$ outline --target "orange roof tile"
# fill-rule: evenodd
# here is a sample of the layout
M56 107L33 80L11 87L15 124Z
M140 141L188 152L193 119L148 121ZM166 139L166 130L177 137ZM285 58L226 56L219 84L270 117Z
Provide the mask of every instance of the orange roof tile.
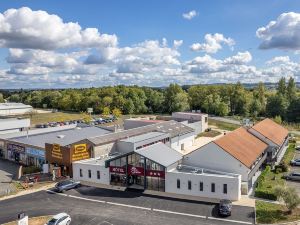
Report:
M267 118L260 122L254 125L252 128L276 144L280 146L281 146L285 139L288 134L288 130L283 127L270 119Z
M242 163L249 168L251 167L251 166L264 151L268 146L263 142L247 131L244 127L241 127L228 134L214 141L215 145L216 144L224 150Z

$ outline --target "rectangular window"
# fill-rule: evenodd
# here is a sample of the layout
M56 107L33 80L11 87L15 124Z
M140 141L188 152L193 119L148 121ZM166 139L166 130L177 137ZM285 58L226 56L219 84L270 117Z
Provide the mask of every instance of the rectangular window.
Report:
M227 194L227 184L223 184L223 193L226 194Z
M97 171L97 179L100 179L100 171Z
M177 188L180 189L180 179L177 179Z
M82 169L80 169L80 177L82 177L83 176L82 171Z
M211 183L211 192L215 192L215 183Z
M203 182L200 182L199 189L200 187L200 191L203 191Z
M88 177L91 178L91 170L88 170Z
M191 181L188 181L188 189L191 190L192 186L191 188L192 184L191 186Z

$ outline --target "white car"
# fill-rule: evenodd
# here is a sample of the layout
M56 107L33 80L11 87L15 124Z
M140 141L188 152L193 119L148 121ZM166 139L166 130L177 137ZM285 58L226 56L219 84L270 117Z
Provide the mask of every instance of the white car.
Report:
M295 160L291 160L290 163L292 166L300 166L300 159L293 159Z
M66 213L60 213L56 215L51 218L45 225L69 225L71 222L71 217Z

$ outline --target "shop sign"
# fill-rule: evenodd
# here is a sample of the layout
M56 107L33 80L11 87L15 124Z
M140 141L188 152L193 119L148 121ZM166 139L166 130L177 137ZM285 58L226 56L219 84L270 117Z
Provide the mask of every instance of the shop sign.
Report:
M43 150L36 149L27 147L26 150L26 154L34 156L40 158L45 158L45 151Z
M7 150L14 152L23 153L25 153L25 147L23 146L12 144L8 144L7 146Z
M87 145L85 144L77 144L79 145L74 145L74 151L72 155L72 161L76 161L90 158L90 155L87 149Z
M165 178L165 173L164 171L152 170L146 170L146 176L155 177Z
M109 168L111 173L113 173L126 174L126 170L125 167L110 166Z
M52 151L52 157L60 159L62 159L62 154L61 149L59 144L53 144Z
M131 175L144 176L144 168L142 167L137 167L130 165L128 165L128 175Z

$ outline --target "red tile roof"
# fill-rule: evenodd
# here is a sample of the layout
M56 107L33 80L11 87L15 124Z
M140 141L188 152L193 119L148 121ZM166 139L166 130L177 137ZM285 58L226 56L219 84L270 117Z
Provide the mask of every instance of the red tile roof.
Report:
M282 145L285 139L288 134L288 130L283 127L275 122L267 118L260 122L259 122L252 127L252 128L276 144L280 146Z
M268 146L268 145L263 142L247 131L244 127L241 127L237 129L214 141L215 145L216 144L224 150L242 163L249 168L265 150Z

